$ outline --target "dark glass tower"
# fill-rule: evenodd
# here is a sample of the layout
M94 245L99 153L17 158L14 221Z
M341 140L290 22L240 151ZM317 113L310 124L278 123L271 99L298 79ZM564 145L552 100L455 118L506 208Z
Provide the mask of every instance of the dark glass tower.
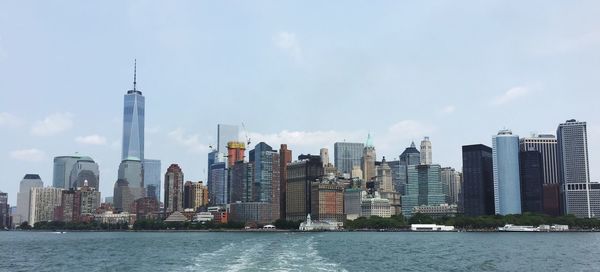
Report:
M463 209L465 215L470 216L492 215L495 213L493 175L492 148L481 144L475 145L462 146L463 167L463 183L462 187L463 197Z
M542 154L538 151L521 151L519 154L520 172L521 202L522 212L543 213L543 182L544 178L543 173Z

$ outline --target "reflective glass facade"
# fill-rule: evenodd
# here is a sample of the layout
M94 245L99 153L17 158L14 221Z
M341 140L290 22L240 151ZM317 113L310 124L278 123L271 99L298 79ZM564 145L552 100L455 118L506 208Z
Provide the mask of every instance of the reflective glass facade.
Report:
M359 143L338 142L334 144L334 156L335 166L340 173L344 173L351 174L353 166L359 166L360 168L363 154L364 144Z
M124 99L123 133L122 152L122 160L126 160L128 158L136 158L140 160L144 160L144 133L145 99L141 92L136 90L130 90L125 94Z
M515 214L521 214L520 172L519 163L519 137L511 132L507 130L503 130L497 135L493 137L493 149L492 153L493 159L494 189L495 213L500 215Z

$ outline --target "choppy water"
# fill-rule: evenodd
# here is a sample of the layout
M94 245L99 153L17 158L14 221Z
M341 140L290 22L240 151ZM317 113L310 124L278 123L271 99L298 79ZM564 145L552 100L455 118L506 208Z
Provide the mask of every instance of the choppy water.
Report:
M600 233L369 233L196 233L68 233L62 234L31 232L0 232L0 271L600 271Z

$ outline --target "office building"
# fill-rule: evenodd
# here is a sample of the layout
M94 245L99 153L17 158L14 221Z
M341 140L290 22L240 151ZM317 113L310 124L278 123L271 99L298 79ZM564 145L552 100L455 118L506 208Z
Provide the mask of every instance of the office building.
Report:
M183 185L184 175L181 168L176 164L171 164L168 168L164 180L165 184L164 185L165 194L164 203L164 208L165 214L170 214L177 211L183 211Z
M253 196L254 186L254 164L242 161L238 161L230 167L230 196L229 201L230 203L243 202L253 202L254 200Z
M144 179L145 191L145 197L153 197L160 201L161 197L161 174L162 176L161 169L161 161L153 159L143 159L143 170L144 174L143 175Z
M413 165L420 165L420 153L418 149L416 149L414 142L411 142L411 145L405 149L399 158L399 164L397 170L399 174L398 175L396 181L394 185L398 192L402 195L406 195L406 185L408 181L408 166Z
M133 89L128 91L124 96L123 126L122 149L122 155L121 160L126 160L129 158L134 157L141 161L144 161L144 143L145 111L145 99L141 91L137 90L136 73L136 66L134 66L134 74Z
M231 141L227 143L227 153L228 167L232 167L236 162L240 161L244 161L245 155L245 150L246 148L244 143L242 142L235 141Z
M384 198L380 197L378 192L376 192L372 195L363 194L363 198L361 200L361 217L365 217L368 218L372 216L376 216L384 218L388 218L391 217L391 206L389 200Z
M4 192L0 191L0 230L8 229L12 227L11 224L10 207L8 203L8 194Z
M375 188L379 193L386 192L395 192L395 189L393 185L392 178L392 171L383 156L382 162L376 167L376 171Z
M375 148L373 144L373 139L369 133L365 146L363 150L362 164L363 178L366 182L376 179L376 168L375 170L376 153Z
M118 175L118 179L115 184L113 197L115 206L114 206L117 211L124 211L131 212L133 202L138 199L144 197L145 191L143 176L143 163L137 158L131 157L123 160L119 166Z
M432 146L431 142L428 137L423 137L425 138L421 141L420 150L420 164L425 164L427 165L432 164Z
M492 153L493 159L494 189L495 213L500 215L517 214L521 214L520 176L519 163L519 137L515 135L509 130L501 130L492 139L493 145L493 149Z
M200 208L208 205L208 189L202 181L196 182L187 181L184 186L184 203L183 205L184 209L192 209L196 211Z
M157 198L152 196L141 198L135 201L135 210L136 220L155 220L160 218L159 211L160 206L159 202Z
M263 225L272 223L274 221L271 216L273 208L271 203L261 202L241 202L237 203L231 203L229 206L229 211L230 211L228 220L232 222L246 223L250 222Z
M558 157L558 144L557 139L554 135L542 134L529 137L520 138L520 151L530 151L534 150L541 153L543 174L543 213L553 216L557 216L561 214L560 201L560 179L561 181L560 167Z
M359 188L349 188L344 190L344 199L343 203L344 207L344 213L348 220L354 220L361 216L361 207L362 193L363 191Z
M32 187L30 191L30 208L28 224L32 226L37 222L49 221L53 221L55 209L61 205L62 188L46 187Z
M17 212L13 216L13 220L16 225L19 225L29 219L30 207L30 192L31 188L36 187L43 187L43 183L40 176L37 174L26 174L21 181L19 187L19 191L17 195Z
M210 174L210 182L208 185L210 200L211 205L224 205L229 203L229 197L228 193L229 191L227 179L228 173L226 166L226 162L219 162L212 165L209 172Z
M424 205L439 205L445 203L445 197L443 193L440 172L442 168L438 165L431 164L433 165L421 164L423 165L410 165L407 167L408 179L406 195L402 197L402 213L408 217L412 216L412 211L413 207Z
M325 167L330 165L328 149L326 148L321 148L320 151L320 155L322 159L323 163L324 168Z
M458 205L460 199L462 184L462 177L461 173L450 167L445 167L441 169L441 178L443 189L443 193L446 197L446 203L451 204Z
M83 181L87 180L90 187L98 188L99 184L99 166L90 156L82 156L78 154L70 156L59 156L54 158L53 169L53 187L58 188L69 189L83 186Z
M444 203L439 205L425 205L413 207L412 214L418 213L422 214L427 215L435 219L441 218L454 217L458 214L458 206L454 204L448 204Z
M311 184L311 215L315 220L342 222L345 221L343 199L344 201L344 187L341 185L334 182L330 183L315 182Z
M522 212L541 213L543 212L543 183L544 177L542 156L539 151L531 150L533 151L520 151L519 155L520 171L521 204Z
M492 148L481 144L467 145L462 147L463 171L462 198L462 207L463 211L466 216L473 216L492 215L495 213L494 192L493 171L492 152Z
M280 162L279 161L280 172L280 218L286 219L286 204L287 172L287 164L292 162L292 151L288 149L286 144L281 144L280 147L279 154Z
M364 144L360 143L336 142L334 145L334 156L335 166L341 174L350 174L355 166L360 168L362 164L362 158L363 154ZM359 177L362 178L362 176Z
M560 124L557 129L558 151L558 155L561 177L561 190L563 205L561 205L565 214L572 214L581 218L588 218L600 216L600 213L594 212L597 200L593 196L590 184L588 151L587 138L587 126L586 122L580 122L573 119Z
M295 221L304 220L311 211L311 184L316 181L322 178L324 173L322 162L320 156L306 155L300 155L297 161L287 164L287 180L286 203L286 220L291 221Z

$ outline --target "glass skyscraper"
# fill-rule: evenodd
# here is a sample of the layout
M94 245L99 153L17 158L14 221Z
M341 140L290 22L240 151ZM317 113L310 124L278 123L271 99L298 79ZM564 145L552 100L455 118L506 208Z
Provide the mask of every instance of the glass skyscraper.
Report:
M493 148L492 152L493 160L494 191L495 209L495 213L500 215L515 214L521 214L520 170L519 165L519 137L515 135L509 130L501 130L498 134L493 137Z
M408 181L406 191L406 195L402 197L402 211L403 215L408 217L412 216L412 209L417 206L425 205L428 206L435 206L445 203L445 198L443 191L440 174L441 170L440 165L407 165Z
M132 157L143 161L144 157L144 133L145 99L141 91L136 89L135 71L134 74L134 85L133 90L129 90L124 96L123 136L122 149L122 161Z
M492 155L492 148L481 144L467 145L462 147L463 180L462 187L462 208L466 216L472 216L493 215L495 211L494 204L493 170Z
M361 167L362 158L363 154L364 144L359 143L336 142L334 145L334 156L335 166L341 174L345 173L350 174L354 166Z
M227 143L231 141L239 141L239 127L235 125L218 124L217 127L218 127L217 136L217 150L218 152L223 154L227 154Z
M145 159L143 162L144 179L144 183L146 191L145 197L153 197L160 201L161 197L161 161L152 159Z

